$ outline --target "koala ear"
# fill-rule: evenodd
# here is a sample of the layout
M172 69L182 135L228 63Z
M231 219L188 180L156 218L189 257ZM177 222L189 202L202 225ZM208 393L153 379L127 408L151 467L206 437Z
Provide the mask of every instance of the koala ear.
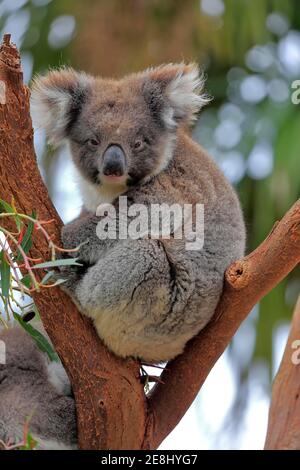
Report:
M33 83L31 99L31 112L34 124L38 128L42 127L46 130L47 136L50 143L56 145L60 144L63 139L66 138L70 129L75 122L88 95L93 78L84 73L78 73L71 69L64 68L59 70L50 71L46 76L38 76Z
M146 78L144 89L145 98L156 117L162 119L167 128L171 130L176 128L180 122L191 122L200 108L210 101L209 97L202 93L204 82L203 76L199 74L199 70L197 64L181 64L170 64L151 69L145 72Z

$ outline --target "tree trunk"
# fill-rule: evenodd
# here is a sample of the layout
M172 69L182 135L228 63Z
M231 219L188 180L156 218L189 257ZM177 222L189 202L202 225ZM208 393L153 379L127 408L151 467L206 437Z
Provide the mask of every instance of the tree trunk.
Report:
M89 320L80 315L70 298L58 288L44 290L33 295L44 325L69 375L75 395L77 411L79 444L81 448L96 449L139 449L143 440L146 415L146 403L142 385L139 379L139 364L133 360L123 361L110 353L98 338ZM11 45L7 36L0 50L0 86L2 90L2 96L0 108L0 198L10 201L13 196L17 208L21 213L30 214L35 208L40 220L54 220L49 231L55 243L60 245L60 232L62 223L50 200L37 167L33 144L33 133L29 110L29 90L23 83L19 54L15 46ZM48 247L43 238L36 235L31 255L38 258L49 259Z
M300 450L300 296L299 298L294 313L290 332L282 361L273 386L271 405L269 415L269 420L265 448L267 450Z

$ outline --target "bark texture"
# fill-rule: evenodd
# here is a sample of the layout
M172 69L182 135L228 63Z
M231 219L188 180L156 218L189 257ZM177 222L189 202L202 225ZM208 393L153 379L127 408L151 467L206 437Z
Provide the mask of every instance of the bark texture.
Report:
M70 299L58 288L45 290L33 296L45 327L70 377L76 397L79 440L80 447L87 449L155 449L177 424L193 401L211 369L230 341L235 332L257 301L286 276L300 260L300 199L274 228L268 238L252 254L234 264L226 271L224 291L213 320L198 336L189 342L183 355L172 361L162 375L162 382L157 384L149 397L145 397L139 374L139 364L132 360L124 361L113 356L101 343L88 319L81 316ZM33 145L33 133L29 110L29 90L23 83L19 54L14 45L10 44L10 37L6 36L0 48L0 197L9 202L13 195L17 209L29 214L35 208L40 220L55 219L51 229L54 241L59 244L62 223L51 202L38 170ZM49 255L45 240L36 235L31 255L46 259Z
M271 405L269 415L268 429L265 446L265 450L300 450L300 296L294 312L291 329L281 364L273 385Z

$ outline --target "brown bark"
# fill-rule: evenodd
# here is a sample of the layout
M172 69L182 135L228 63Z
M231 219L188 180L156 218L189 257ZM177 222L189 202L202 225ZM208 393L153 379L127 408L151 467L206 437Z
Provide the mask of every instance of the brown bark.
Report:
M35 294L34 299L40 312L43 323L70 376L76 398L78 422L79 441L81 448L100 449L136 449L140 447L144 435L145 409L145 399L142 385L139 380L139 366L134 360L123 361L110 354L99 340L90 322L79 314L71 300L59 288L43 290L40 294ZM56 220L49 230L56 243L60 244L60 231L62 223L50 200L37 168L33 145L33 133L29 110L29 89L24 86L18 51L6 38L0 49L0 81L6 90L0 105L0 197L10 202L13 195L18 211L29 214L36 208L40 220ZM49 259L47 245L43 239L37 236L34 243L33 256Z
M269 414L269 418L267 434L265 446L265 450L300 450L300 296L299 298L294 313L290 332L281 364L273 384L272 399Z
M134 360L123 361L110 354L98 338L88 320L80 315L69 298L57 288L43 291L34 297L46 329L68 372L74 389L77 406L79 441L81 448L100 449L156 448L180 420L192 402L211 369L226 347L237 329L256 302L286 276L300 260L300 199L286 215L257 250L242 260L236 262L227 270L224 291L213 320L208 327L187 345L185 353L170 363L162 376L162 383L158 384L146 402L139 376L138 364ZM59 244L61 222L50 200L37 168L33 146L33 134L29 111L29 90L23 85L18 52L7 38L0 49L0 79L6 86L6 103L0 98L0 197L9 202L13 194L18 210L29 214L35 208L41 220L55 219L51 232L55 242ZM32 255L46 259L48 252L44 239L36 236Z

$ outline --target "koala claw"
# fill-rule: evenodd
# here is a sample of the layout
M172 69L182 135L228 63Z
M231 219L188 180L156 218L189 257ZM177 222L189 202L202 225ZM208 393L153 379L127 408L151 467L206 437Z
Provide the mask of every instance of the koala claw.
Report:
M61 266L56 268L56 270L51 270L51 279L54 283L59 281L61 289L70 294L74 293L77 285L81 278L81 274L78 271L78 266Z

